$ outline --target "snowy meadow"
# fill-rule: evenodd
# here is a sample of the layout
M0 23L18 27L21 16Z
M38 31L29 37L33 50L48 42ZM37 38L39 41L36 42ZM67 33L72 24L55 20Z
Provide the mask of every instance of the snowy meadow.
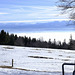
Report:
M12 46L8 46L0 45L0 66L11 66L12 60L13 58L14 60L14 66L12 67L17 68L25 69L28 71L23 71L16 69L15 70L11 69L6 69L0 68L0 74L3 75L61 75L62 69L62 64L65 63L74 63L75 59L75 51L73 50L67 50L57 49L41 48L24 47ZM68 73L73 72L74 66L65 66L65 72ZM66 74L69 75L71 74Z

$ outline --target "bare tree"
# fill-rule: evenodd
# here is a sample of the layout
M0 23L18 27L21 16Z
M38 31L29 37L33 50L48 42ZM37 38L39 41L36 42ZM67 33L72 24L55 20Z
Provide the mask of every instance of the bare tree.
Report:
M60 7L62 11L63 15L64 14L68 13L69 15L70 20L75 21L75 0L59 0L58 5L58 7Z

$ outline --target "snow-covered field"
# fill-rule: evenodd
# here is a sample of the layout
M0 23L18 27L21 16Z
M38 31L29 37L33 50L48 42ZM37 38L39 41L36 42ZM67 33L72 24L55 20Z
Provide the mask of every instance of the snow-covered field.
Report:
M39 48L25 47L9 46L0 45L0 66L5 66L3 65L7 66L11 66L11 60L14 59L14 68L20 68L30 70L28 71L24 71L13 69L15 70L11 69L6 69L0 68L0 75L61 75L62 68L62 64L65 63L74 63L75 59L75 51L73 50L65 50L55 49ZM72 72L74 68L74 66L65 66L65 72ZM70 75L70 74L71 73L67 74Z

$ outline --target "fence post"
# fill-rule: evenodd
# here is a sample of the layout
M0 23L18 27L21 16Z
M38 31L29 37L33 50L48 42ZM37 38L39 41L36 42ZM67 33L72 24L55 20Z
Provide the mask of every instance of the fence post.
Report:
M75 65L74 66L74 72L75 70ZM75 64L75 60L74 63Z
M12 58L12 66L13 68L13 64L14 60Z
M73 75L75 75L75 66L74 64L74 68ZM75 64L75 60L74 63Z
M62 75L64 75L64 63L62 66Z

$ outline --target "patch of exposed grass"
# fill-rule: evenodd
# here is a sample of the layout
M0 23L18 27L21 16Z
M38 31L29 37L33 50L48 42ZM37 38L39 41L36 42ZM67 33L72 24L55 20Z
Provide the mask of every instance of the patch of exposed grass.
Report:
M67 58L71 58L71 56L67 56Z
M35 70L27 69L19 68L15 68L11 66L0 66L0 68L5 68L10 69L14 69L26 71L30 71L41 72L51 72L49 71L43 71Z
M58 56L62 56L64 55L60 55Z
M4 47L2 48L9 49L15 49L12 47Z
M36 56L29 56L27 57L36 58L47 59L54 59L52 57L48 57Z
M12 68L12 66L0 66L0 68Z
M69 61L69 59L62 59L62 61Z
M42 50L37 48L35 49L30 49L33 50Z
M67 59L55 58L57 60L68 61L70 60L68 59Z

